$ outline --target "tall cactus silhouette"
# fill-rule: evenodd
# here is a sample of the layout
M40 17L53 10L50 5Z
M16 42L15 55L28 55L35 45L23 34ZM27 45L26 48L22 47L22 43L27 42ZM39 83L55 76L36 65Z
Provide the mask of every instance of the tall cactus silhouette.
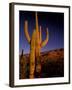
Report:
M29 44L30 44L30 71L29 75L30 73L29 78L34 78L35 76L34 75L34 71L36 73L37 77L40 77L41 70L41 66L40 53L41 48L45 46L47 43L49 38L48 29L49 28L46 28L47 32L47 35L45 40L43 42L42 39L42 35L41 30L42 32L41 28L42 27L38 25L38 20L37 11L35 14L35 18L36 22L35 20L36 24L36 25L31 38L30 37L28 31L28 21L26 20L24 24L24 29L25 35Z

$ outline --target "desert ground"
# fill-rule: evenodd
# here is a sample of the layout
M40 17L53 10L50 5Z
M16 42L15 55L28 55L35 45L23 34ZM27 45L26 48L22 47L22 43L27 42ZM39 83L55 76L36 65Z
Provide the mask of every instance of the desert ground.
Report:
M41 62L41 66L42 68L41 73L41 77L39 78L46 78L59 77L63 77L64 75L64 49L62 48L58 49L52 50L51 51L41 52L41 58L40 56ZM23 54L22 56L22 54L18 57L20 57L19 66L20 67L19 70L19 79L28 79L29 77L29 54ZM35 77L36 79L36 74Z

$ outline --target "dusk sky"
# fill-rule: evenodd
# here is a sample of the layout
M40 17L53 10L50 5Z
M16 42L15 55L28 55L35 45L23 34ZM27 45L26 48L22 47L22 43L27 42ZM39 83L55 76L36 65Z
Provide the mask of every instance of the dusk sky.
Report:
M46 38L46 29L48 26L49 34L49 40L46 46L41 49L41 52L53 50L55 49L64 48L64 13L58 13L44 12L37 12L38 16L38 21L39 27L41 24L42 28L42 40L45 40ZM24 50L24 54L31 52L30 51L30 45L27 40L25 36L24 29L24 24L25 20L28 20L28 31L30 35L30 38L32 34L35 27L35 12L31 11L33 12L29 11L20 11L19 14L19 26L20 24L19 29L20 27L19 36L19 52L21 55L22 49Z

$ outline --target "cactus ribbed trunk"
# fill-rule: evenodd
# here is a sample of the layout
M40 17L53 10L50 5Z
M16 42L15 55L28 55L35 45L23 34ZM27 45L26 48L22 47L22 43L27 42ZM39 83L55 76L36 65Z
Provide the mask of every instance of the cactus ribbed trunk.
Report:
M36 42L35 46L36 45L35 49L35 53L36 57L35 55L36 61L36 72L35 70L36 74L36 77L40 77L41 70L41 66L40 53L40 47L41 49L40 44L40 34L38 25L38 21L37 12L36 13L36 38L35 42L36 40L35 44Z
M30 50L30 71L29 78L34 78L35 66L35 29L32 35L31 43Z

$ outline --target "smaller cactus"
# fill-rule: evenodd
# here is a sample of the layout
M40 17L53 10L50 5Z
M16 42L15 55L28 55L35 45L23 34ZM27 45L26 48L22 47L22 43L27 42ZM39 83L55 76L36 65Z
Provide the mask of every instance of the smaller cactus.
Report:
M25 58L23 54L23 50L22 49L22 53L20 57L20 77L18 78L23 79L27 78L26 77L26 70L27 64Z

